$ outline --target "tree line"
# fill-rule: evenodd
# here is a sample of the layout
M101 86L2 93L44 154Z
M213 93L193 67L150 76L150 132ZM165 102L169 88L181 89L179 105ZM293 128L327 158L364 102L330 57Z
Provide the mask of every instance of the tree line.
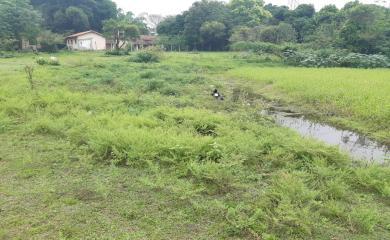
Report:
M102 31L106 28L109 35L113 27L113 21L118 26L132 32L132 36L139 34L148 34L149 30L143 19L135 17L133 13L129 12L126 13L119 9L113 1L109 0L28 0L0 0L0 50L13 50L20 49L22 44L22 40L28 40L33 44L38 42L42 45L43 49L49 50L53 50L60 44L64 43L63 37L72 33L89 30Z
M227 50L230 44L238 42L265 42L277 44L290 43L304 44L312 48L342 48L355 52L368 54L379 53L390 54L390 12L389 8L371 4L363 4L356 1L347 3L343 8L339 9L334 5L325 6L317 12L312 4L302 4L293 10L285 6L278 6L270 4L265 5L262 0L232 0L228 3L216 1L203 0L193 4L189 9L181 14L169 17L159 24L157 30L162 42L190 50Z
M313 49L332 48L346 49L352 52L368 54L376 54L381 53L390 56L390 9L382 6L370 4L363 4L356 1L350 2L340 9L333 5L326 6L317 12L312 4L303 4L294 9L270 4L265 5L263 0L231 0L227 3L219 1L203 0L196 2L186 11L180 14L163 19L159 16L150 15L148 20L136 17L130 12L122 12L112 0L0 0L0 49L10 50L20 48L23 39L27 39L33 43L37 41L45 48L50 49L56 47L56 43L63 43L63 36L71 33L89 30L103 31L114 43L118 50L122 42L136 39L139 35L157 31L160 43L173 49L218 51L223 50L228 50L231 45L237 43L244 43L263 42L281 45L286 43L303 45Z

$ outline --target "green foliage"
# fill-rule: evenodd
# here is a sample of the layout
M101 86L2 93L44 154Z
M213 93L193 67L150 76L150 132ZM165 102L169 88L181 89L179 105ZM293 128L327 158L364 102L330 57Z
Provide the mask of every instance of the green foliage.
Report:
M52 52L50 53L57 52L59 48L59 47L63 45L63 37L60 35L53 33L49 31L42 31L39 35L38 37L38 41L41 46L40 51L47 52Z
M11 58L15 57L13 54L8 52L4 52L0 51L0 58Z
M32 0L31 3L35 8L41 10L44 20L44 26L53 32L60 33L83 31L93 29L97 31L101 31L103 21L117 16L117 11L116 4L110 0L82 1L54 1Z
M105 55L110 56L125 56L129 55L129 52L125 50L121 49L115 50L117 49L111 49L113 50L109 50L105 51Z
M140 63L155 63L160 61L162 57L162 51L158 48L148 48L138 52L129 59L130 61Z
M375 167L370 167L363 169L357 169L354 171L354 175L351 181L358 187L382 194L385 198L390 196L390 178L389 169L387 168L381 168L377 167L373 166Z
M51 57L48 59L43 58L45 57L40 57L36 60L37 64L42 65L46 65L59 66L60 64L60 63L57 57Z
M29 1L25 0L4 0L0 2L0 21L1 25L0 30L0 49L7 50L14 50L19 48L21 43L22 39L33 40L37 35L39 31L40 22L41 22L40 14L32 8Z
M271 17L271 13L264 9L264 1L260 0L232 0L228 3L231 10L233 24L237 26L241 25L254 27L259 25L267 18Z
M103 30L105 34L108 38L114 42L115 50L117 52L125 46L125 44L130 42L139 37L140 33L140 32L137 26L133 24L128 22L126 18L121 18L117 19L110 19L104 22L103 26Z
M235 78L244 79L249 81L248 88L253 89L257 89L266 97L280 101L292 103L296 106L300 106L301 111L308 111L308 113L316 113L320 114L322 119L342 127L356 130L374 138L378 139L388 144L390 139L390 134L388 122L390 117L387 108L382 108L390 101L388 80L389 69L359 69L337 68L317 68L291 67L287 68L283 67L259 67L245 67L229 71L226 76L228 79ZM261 90L262 85L268 87Z
M220 41L223 36L223 31L225 31L223 25L226 27L228 24L229 13L229 9L223 2L203 0L193 4L188 11L184 13L185 15L185 22L183 32L186 42L190 49L195 50L208 50L210 47L202 43L202 35L201 31L202 25L205 29L205 24L209 21L209 26L214 26L215 29L213 34L211 35L215 35ZM227 35L225 40L219 43L218 49L222 49L226 44ZM218 22L218 24L214 23Z
M230 47L232 51L248 51L260 54L269 53L267 54L272 54L278 56L283 56L284 51L295 50L297 49L295 45L279 45L270 43L260 42L237 42L232 44L231 45Z
M285 59L285 63L296 66L315 67L340 67L363 68L390 68L390 63L389 59L385 56L381 55L370 55L355 53L348 53L340 51L320 51L316 52L312 51L306 52L301 52L293 51L289 50L284 52Z
M291 10L285 6L277 6L270 4L264 6L264 1L250 0L232 0L226 5L220 2L203 0L194 4L189 10L180 15L168 18L161 22L157 29L159 34L167 37L166 45L178 45L177 43L169 44L176 37L185 39L186 48L193 50L215 50L226 49L227 39L232 43L250 41L255 42L260 41L281 44L288 42L296 42L315 49L333 48L342 49L347 49L351 52L366 54L377 54L389 56L390 52L389 38L390 24L389 18L390 10L382 6L371 4L364 4L357 2L347 3L344 8L339 10L335 5L328 5L316 12L313 4L302 4ZM214 27L209 24L214 21ZM206 23L209 25L206 31ZM225 36L222 34L225 28ZM216 22L220 23L217 28Z
M363 233L369 233L373 231L375 226L379 221L379 217L377 212L375 208L371 207L369 207L361 206L361 207L351 210L353 211L349 214L349 218L351 222L357 230Z
M205 46L209 46L205 48L207 48L210 50L222 50L221 47L225 45L224 42L226 39L227 34L226 31L226 26L222 23L215 21L210 21L212 22L207 22L203 23L200 29L201 40L204 47Z
M36 60L37 64L42 65L46 65L48 62L44 57L40 57Z

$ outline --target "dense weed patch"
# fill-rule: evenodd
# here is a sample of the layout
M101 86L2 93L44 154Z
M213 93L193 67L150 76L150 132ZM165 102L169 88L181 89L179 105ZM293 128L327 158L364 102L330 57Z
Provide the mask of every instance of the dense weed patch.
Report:
M278 127L257 113L262 106L254 89L229 85L218 80L218 75L234 65L248 64L247 60L215 54L174 54L157 64L143 64L126 62L124 57L102 57L94 53L86 53L95 61L78 63L78 55L63 56L59 69L48 68L43 71L36 67L36 75L40 85L38 94L32 94L20 73L20 84L11 84L17 79L11 78L1 79L0 118L0 148L8 159L4 168L0 157L0 180L7 180L4 189L8 190L22 182L32 188L21 190L13 197L26 204L24 191L35 191L34 207L23 205L26 209L40 207L57 218L35 211L28 219L35 224L42 224L42 219L55 222L53 232L49 228L37 229L26 224L26 235L58 237L58 232L71 238L94 237L98 233L119 239L172 238L279 239L377 238L387 236L388 206L384 203L389 195L388 167L352 167L349 158L334 149L309 140L302 139L293 132ZM9 219L26 216L6 209L0 223L6 229L19 229ZM215 101L209 94L216 86L228 95L225 101ZM16 161L21 156L30 156L27 151L34 151L30 160ZM26 236L6 230L7 236ZM134 234L128 236L129 228L134 228ZM204 69L205 62L214 66ZM21 172L15 178L10 172ZM83 227L77 228L74 223Z

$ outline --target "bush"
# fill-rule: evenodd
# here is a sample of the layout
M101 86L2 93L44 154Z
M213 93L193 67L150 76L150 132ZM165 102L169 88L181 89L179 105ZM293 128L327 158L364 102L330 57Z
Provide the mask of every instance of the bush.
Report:
M61 35L50 32L52 31L47 30L42 32L41 32L39 36L38 35L38 40L41 46L40 51L44 52L48 52L53 53L59 51L57 50L63 46L64 46L63 39L63 38Z
M390 61L386 56L382 55L371 55L356 53L350 53L343 51L334 51L330 50L316 51L300 51L288 50L284 52L284 60L287 64L295 66L314 67L339 67L362 68L390 68Z
M158 48L147 48L137 53L131 58L130 59L131 62L144 63L151 63L158 62L161 60L162 54L162 50Z
M57 57L50 57L49 62L48 61L49 65L57 66L60 65L59 61Z
M105 55L110 56L125 56L129 54L129 52L124 50L117 50L113 49L115 50L109 50L105 52Z
M0 39L0 50L9 51L14 51L18 49L18 44L19 42L15 39Z
M0 50L0 58L11 58L16 57L14 55L10 53L2 52Z
M36 60L37 64L42 65L46 65L48 63L47 60L42 57L40 57Z
M270 43L260 42L238 42L231 45L230 48L233 51L249 51L254 52L260 54L265 54L263 53L271 54L279 56L282 56L284 51L291 50L297 50L297 46L296 48L295 45L291 44L279 45Z
M60 63L57 57L50 57L49 60L46 59L42 57L40 57L36 60L37 64L42 65L46 65L59 66L60 64Z

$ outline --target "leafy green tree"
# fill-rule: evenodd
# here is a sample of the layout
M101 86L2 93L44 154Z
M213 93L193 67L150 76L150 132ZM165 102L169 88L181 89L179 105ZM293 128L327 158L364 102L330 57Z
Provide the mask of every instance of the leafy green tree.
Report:
M174 16L173 16L165 18L157 27L157 33L161 35L167 35L171 36L176 35L181 35L184 33L184 29L186 13L185 13Z
M339 9L334 5L328 5L324 7L317 13L316 13L314 17L317 24L329 24L339 22L341 21L341 15Z
M40 28L41 18L39 13L33 9L28 0L2 0L0 3L0 42L4 45L0 47L7 48L17 48L17 45L21 46L22 39L34 40L38 34Z
M315 10L314 5L310 4L300 4L296 9L292 11L292 15L296 18L312 18L314 16L315 12Z
M202 38L200 30L204 23L216 21L224 24L226 28L230 29L229 15L230 11L228 7L224 3L215 1L203 0L193 4L186 14L184 28L184 36L188 45L190 49L209 50L203 48ZM226 40L221 42L221 46L217 48L223 48L227 43L228 36L226 36Z
M87 14L80 8L71 6L66 9L65 12L66 21L68 25L69 29L71 29L77 32L82 31L84 31L90 28L89 20Z
M346 12L347 19L340 32L341 45L351 51L368 54L382 52L389 53L390 41L390 10L383 7L372 5L357 4L345 10Z
M60 46L64 44L64 40L62 35L57 34L53 33L49 30L42 30L38 36L37 40L41 47L41 49L39 50L46 52L54 52L58 51L59 47Z
M297 40L297 33L291 24L290 24L282 22L278 25L277 29L278 43L289 42L296 42Z
M31 0L32 5L37 9L41 11L44 19L44 26L54 32L61 33L80 31L91 29L98 31L102 30L102 23L103 21L117 16L117 11L116 4L110 0L71 0L67 1L63 0Z
M231 9L233 21L234 25L238 26L239 25L252 26L256 26L262 23L266 19L272 17L271 13L264 9L264 0L230 0L229 6Z
M281 23L277 26L268 26L263 29L260 34L260 39L261 41L273 43L277 44L285 42L295 42L296 40L296 32L294 28L289 24L285 23Z
M253 29L249 27L241 27L243 26L234 28L230 37L229 41L233 43L236 42L240 42L244 41L245 42L254 40L253 37Z
M144 20L144 19L137 17L135 17L134 13L130 12L123 13L121 10L118 12L118 16L115 18L119 21L123 21L129 24L134 25L138 28L140 34L146 35L149 34L149 30L147 25Z
M296 9L291 12L287 21L293 26L297 33L297 39L299 43L301 43L305 41L308 37L312 35L315 30L316 27L314 19L315 9L313 5L309 4L300 4Z
M187 48L184 36L182 35L170 35L172 36L166 35L159 35L158 40L158 44L163 46L166 50L175 51L181 51L186 49Z
M275 25L279 23L280 22L286 21L290 14L290 11L288 7L286 6L279 6L270 4L266 4L268 5L265 5L264 9L270 12L272 16L271 18L267 19L267 23L269 23Z
M202 45L209 50L222 50L226 44L227 38L226 27L223 23L216 21L209 21L211 22L206 22L201 26L200 30L202 42Z
M123 19L109 19L103 23L103 30L105 35L114 42L115 50L119 51L121 49L128 43L134 40L139 37L140 33L138 28L136 25L132 24L127 21Z

